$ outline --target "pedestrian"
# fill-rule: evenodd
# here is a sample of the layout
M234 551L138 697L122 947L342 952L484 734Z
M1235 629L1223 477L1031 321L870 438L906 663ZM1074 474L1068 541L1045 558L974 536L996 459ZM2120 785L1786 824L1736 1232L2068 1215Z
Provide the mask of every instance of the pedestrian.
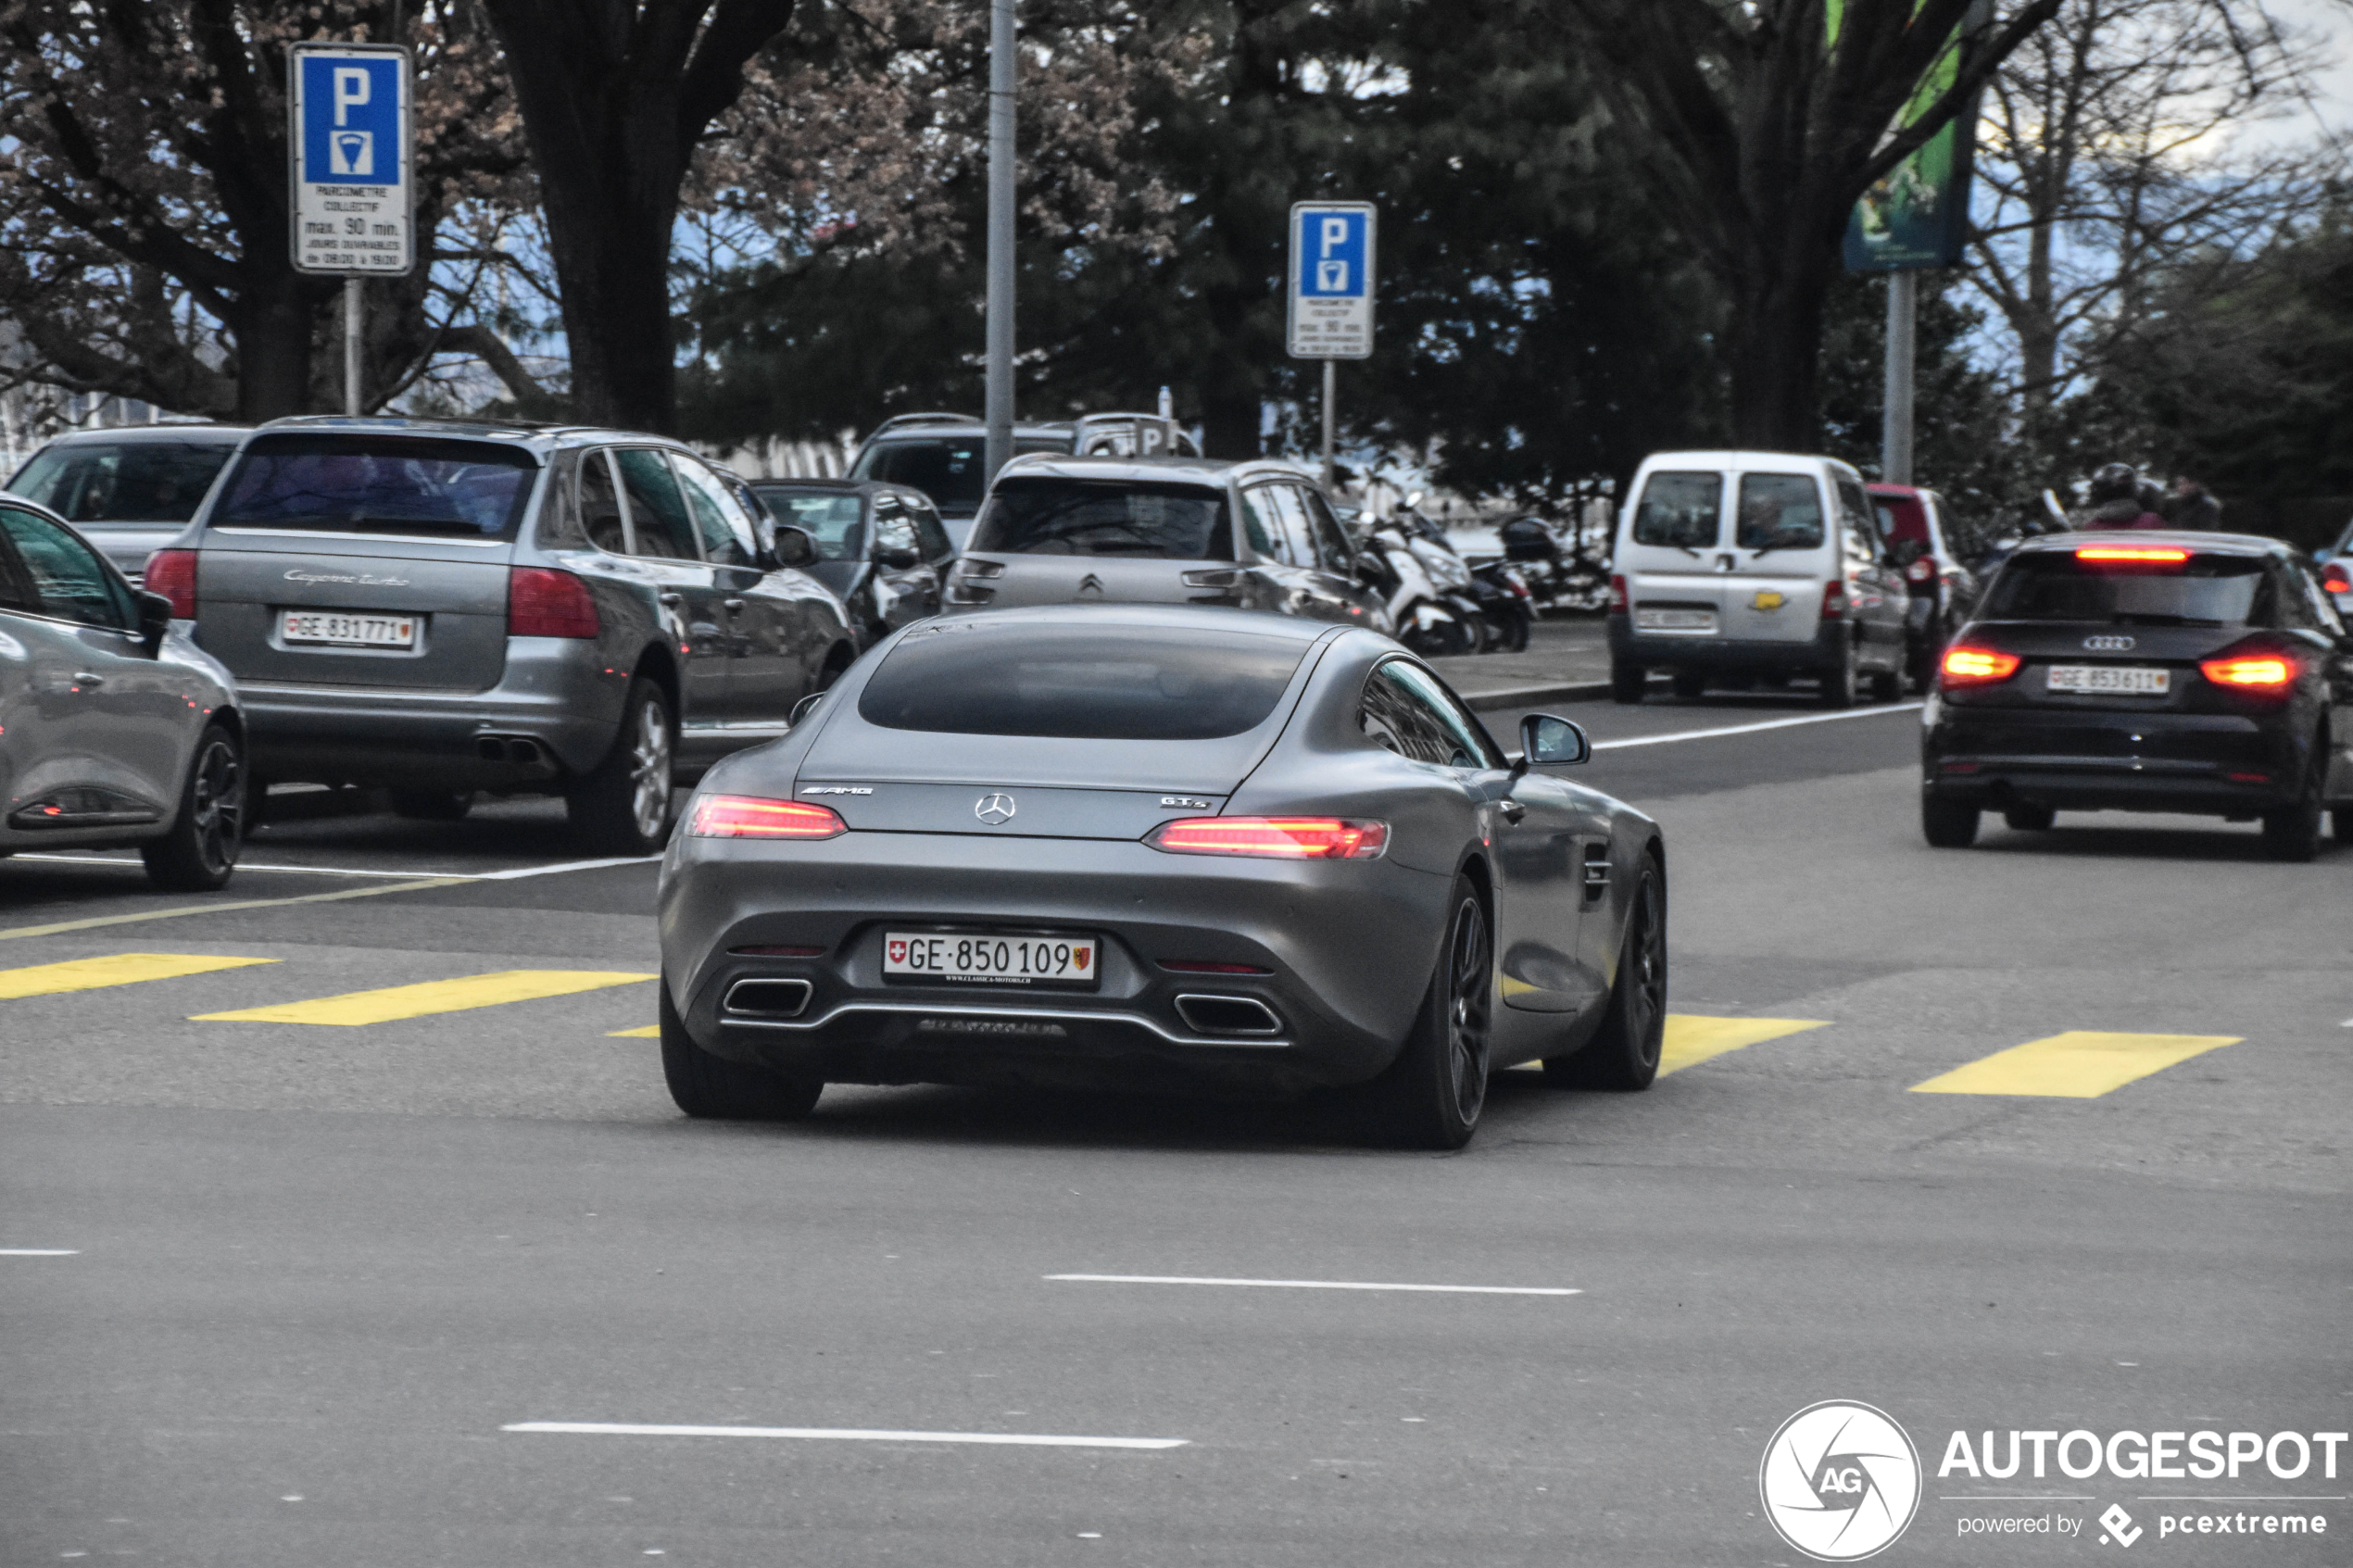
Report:
M2170 526L2191 530L2218 531L2221 529L2221 507L2220 502L2199 480L2186 473L2175 476L2171 494L2162 508Z
M2143 495L2141 476L2131 465L2114 461L2100 468L2093 477L2088 489L2088 507L2075 513L2070 521L2077 530L2160 529L2168 526L2166 520L2149 508Z

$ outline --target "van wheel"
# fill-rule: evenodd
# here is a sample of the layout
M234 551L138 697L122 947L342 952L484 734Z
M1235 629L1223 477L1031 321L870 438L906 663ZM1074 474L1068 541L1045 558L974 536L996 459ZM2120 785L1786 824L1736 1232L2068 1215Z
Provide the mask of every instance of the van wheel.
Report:
M1856 700L1859 677L1856 651L1852 642L1844 643L1841 661L1819 673L1819 695L1823 705L1832 709L1851 708Z
M157 887L171 892L206 892L220 889L231 880L241 849L246 799L245 754L235 736L222 725L208 725L199 740L171 830L164 838L142 847L142 857L150 881Z
M1678 671L1671 675L1672 693L1679 698L1689 699L1700 698L1705 692L1705 680L1700 671Z
M687 1116L698 1119L757 1121L797 1121L808 1116L824 1088L823 1080L795 1078L724 1059L703 1050L688 1035L664 982L659 989L659 1025L664 1078L674 1103Z
M464 820L473 805L473 792L454 790L395 789L389 793L392 810L400 817L418 821L454 822Z
M1966 848L1973 844L1977 834L1981 814L1980 809L1924 796L1921 808L1923 835L1931 846L1941 848Z
M2341 844L2353 845L2353 807L2336 808L2332 813L2332 831L2336 841Z
M1904 694L1904 678L1900 670L1874 672L1869 679L1870 699L1876 703L1891 703L1901 699Z
M1647 685L1647 672L1640 666L1613 662L1610 672L1611 699L1618 705L1637 705L1642 702Z
M675 750L675 725L661 688L642 676L632 682L616 740L605 759L567 792L568 818L584 848L614 856L644 856L659 852L667 841L672 822L673 760Z
M1582 1049L1568 1057L1545 1059L1541 1068L1548 1082L1556 1085L1624 1091L1646 1090L1655 1079L1661 1061L1667 987L1667 950L1660 873L1655 862L1647 858L1629 909L1627 932L1606 1011L1595 1037Z

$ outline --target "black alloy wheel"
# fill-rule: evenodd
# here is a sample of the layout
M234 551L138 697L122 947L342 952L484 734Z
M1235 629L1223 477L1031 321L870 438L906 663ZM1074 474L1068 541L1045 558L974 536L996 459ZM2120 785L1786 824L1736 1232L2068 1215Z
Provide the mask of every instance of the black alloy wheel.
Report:
M2322 772L2327 753L2323 741L2316 739L2307 762L2298 797L2294 802L2264 812L2261 818L2261 839L2265 854L2273 860L2292 863L2308 862L2317 858L2321 846L2323 810L2322 802Z
M664 981L660 987L658 1007L661 1057L666 1083L674 1103L686 1115L696 1119L780 1122L802 1120L810 1114L824 1088L822 1080L791 1077L721 1058L702 1049L689 1035Z
M1583 1048L1569 1056L1545 1059L1542 1065L1547 1081L1557 1085L1626 1092L1647 1089L1655 1080L1662 1059L1668 972L1663 879L1656 861L1646 856L1628 913L1627 932L1606 1011L1595 1035Z
M242 848L247 797L244 751L236 737L223 725L208 725L199 741L172 827L166 837L142 847L142 858L151 882L159 888L176 892L214 891L230 882Z
M672 827L673 767L676 746L675 725L661 688L641 676L631 684L614 744L604 759L567 794L568 818L586 849L611 856L648 856L662 849Z
M1941 799L1931 795L1923 795L1921 808L1922 834L1931 847L1952 849L1966 848L1975 843L1982 811L1978 808Z
M1445 946L1412 1032L1392 1066L1374 1084L1374 1095L1386 1139L1404 1148L1450 1150L1466 1146L1475 1130L1486 1098L1491 1060L1493 954L1486 907L1478 888L1466 877L1456 878Z

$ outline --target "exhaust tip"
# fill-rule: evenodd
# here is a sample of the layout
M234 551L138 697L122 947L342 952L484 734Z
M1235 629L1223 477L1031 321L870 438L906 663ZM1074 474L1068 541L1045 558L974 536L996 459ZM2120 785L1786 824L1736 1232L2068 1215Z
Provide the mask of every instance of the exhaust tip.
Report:
M1176 998L1175 1008L1189 1028L1202 1035L1270 1036L1281 1032L1281 1022L1267 1005L1252 997L1197 995L1183 995Z
M811 982L802 979L748 979L736 981L726 992L722 1008L726 1014L765 1018L794 1018L805 1010L813 993Z

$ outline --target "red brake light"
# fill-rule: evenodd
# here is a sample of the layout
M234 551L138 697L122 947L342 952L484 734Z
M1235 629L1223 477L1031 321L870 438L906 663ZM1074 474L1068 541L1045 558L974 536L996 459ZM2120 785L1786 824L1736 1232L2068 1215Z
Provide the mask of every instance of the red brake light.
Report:
M1847 588L1843 579L1834 579L1826 583L1821 608L1821 620L1839 620L1844 615L1847 603Z
M147 558L143 574L143 589L171 599L173 618L192 620L197 616L197 551L185 549L167 549L156 551Z
M2020 667L2022 661L2019 657L2000 650L1968 645L1957 645L1945 650L1941 662L1942 684L1947 688L1996 683L2009 679Z
M847 825L836 812L824 806L767 798L715 794L698 801L686 832L693 836L785 839L826 839L847 832Z
M1375 859L1384 852L1388 833L1386 822L1327 818L1229 817L1184 819L1165 823L1148 836L1144 842L1164 852L1291 859Z
M2100 564L2148 566L2179 566L2188 561L2191 552L2185 549L2166 547L2098 546L2079 547L2073 553L2079 562Z
M1610 579L1609 589L1608 614L1626 614L1629 608L1629 601L1627 583L1624 575L1613 574Z
M510 567L508 616L510 635L595 639L600 633L600 621L594 599L583 580L569 571L546 568Z
M2296 660L2277 653L2249 653L2217 657L2201 662L2199 668L2207 679L2214 684L2241 690L2280 692L2296 680L2298 671Z
M2342 559L2329 561L2323 568L2322 580L2324 588L2333 594L2353 593L2353 574Z
M1906 570L1906 578L1915 583L1925 583L1932 580L1937 575L1937 564L1933 559L1924 557L1912 562Z

